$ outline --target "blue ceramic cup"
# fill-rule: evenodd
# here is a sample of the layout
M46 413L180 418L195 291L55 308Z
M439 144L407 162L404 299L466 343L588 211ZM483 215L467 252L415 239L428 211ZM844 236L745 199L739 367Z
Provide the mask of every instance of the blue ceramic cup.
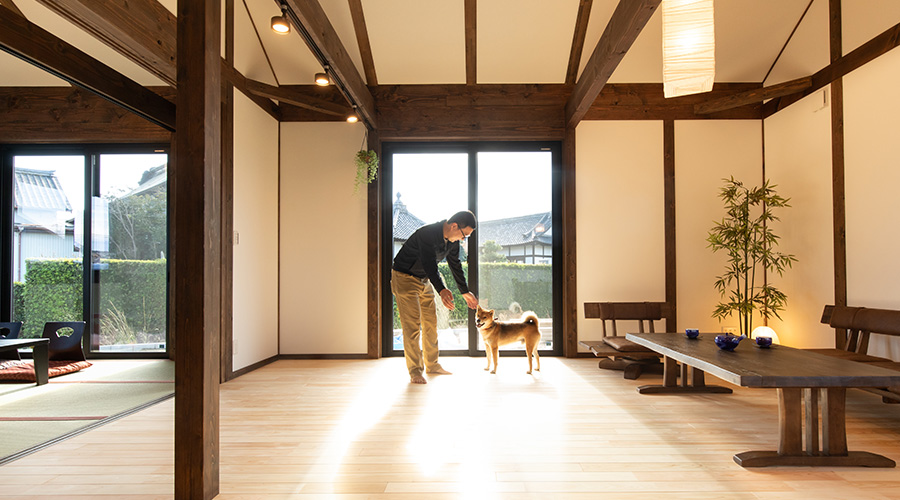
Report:
M686 336L690 339L696 339L699 335L699 330L697 329L686 329L685 332Z
M757 346L765 348L767 348L771 346L773 341L771 337L770 337L761 336L754 339Z
M721 349L728 351L733 351L737 347L741 340L745 338L744 336L724 335L717 335L714 339L715 344Z

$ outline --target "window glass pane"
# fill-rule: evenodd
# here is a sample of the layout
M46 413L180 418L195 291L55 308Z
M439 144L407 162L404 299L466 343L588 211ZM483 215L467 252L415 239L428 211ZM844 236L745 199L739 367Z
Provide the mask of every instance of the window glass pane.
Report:
M392 222L393 240L392 245L393 257L415 230L424 225L443 220L468 207L468 154L393 154L392 160L393 184L392 188L393 205ZM444 307L436 293L438 329L438 345L441 350L468 350L468 309L465 302L459 294L446 262L441 262L438 267L446 286L452 291L456 300L455 309L451 311ZM396 305L394 300L393 327L393 349L403 350L403 337ZM468 270L463 254L463 269Z
M50 321L83 321L83 258L81 238L84 214L84 182L85 156L21 156L13 157L14 179L13 274L14 286L12 320L23 322L21 337L32 338L41 336L44 323Z
M552 285L552 157L550 152L478 152L478 227L476 232L479 256L479 297L482 307L493 310L499 320L518 320L524 311L533 311L538 315L542 337L540 349L552 349L553 294ZM517 343L500 349L524 350L524 346ZM478 336L478 348L484 350L483 340Z
M99 183L99 196L92 197L92 266L93 298L92 311L95 322L91 338L91 349L95 351L164 351L166 343L166 316L167 196L167 154L105 154L100 156Z

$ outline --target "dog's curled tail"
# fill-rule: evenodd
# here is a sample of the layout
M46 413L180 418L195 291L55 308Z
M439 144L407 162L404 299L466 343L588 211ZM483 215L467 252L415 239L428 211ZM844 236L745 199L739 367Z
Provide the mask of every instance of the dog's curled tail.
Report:
M533 324L537 326L539 325L539 321L537 315L532 311L528 311L523 314L522 319L523 322L529 324Z

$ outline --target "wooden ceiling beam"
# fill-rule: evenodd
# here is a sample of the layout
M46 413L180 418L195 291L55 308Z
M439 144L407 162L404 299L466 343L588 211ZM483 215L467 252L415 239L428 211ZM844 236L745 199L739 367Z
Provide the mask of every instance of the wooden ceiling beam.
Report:
M4 7L14 12L19 15L24 17L24 15L19 8L18 8L13 0L0 0L0 6Z
M573 85L576 83L577 75L581 60L592 6L592 0L580 0L579 5L572 45L570 53L565 81L566 84Z
M898 23L842 57L812 75L812 85L806 90L771 100L764 107L764 115L767 117L810 94L823 88L832 82L895 48L900 46L900 23Z
M735 94L714 99L695 105L693 110L698 114L708 114L735 108L754 103L760 103L768 99L785 96L798 92L802 92L812 86L812 77L801 78L781 83L767 87L741 92Z
M348 106L338 104L325 100L299 93L289 88L272 86L268 84L250 79L246 79L246 87L248 91L258 96L277 100L280 102L330 115L345 117L349 115L352 111Z
M122 106L171 131L175 130L175 104L122 75L108 66L8 9L0 9L0 49L43 69L73 84L91 91Z
M248 80L245 76L235 69L230 67L224 59L222 59L222 74L223 80L227 79L231 84L259 106L264 111L276 120L281 121L282 117L282 111L279 105L273 102L269 99L255 94L249 91L247 84Z
M126 2L115 1L77 0L37 0L39 2L145 69L169 85L174 86L176 82L176 17L157 0L130 0Z
M466 85L477 85L477 0L465 0L464 5L465 39L466 77Z
M362 6L362 0L349 0L350 11L364 70L368 86L377 86L378 84L373 55L369 39L367 27Z
M339 90L347 96L356 107L361 119L372 129L377 129L377 124L374 98L362 79L347 51L317 0L281 0L288 6L289 14L293 17L298 30L319 62L328 65L333 77L337 77Z
M611 18L599 40L575 87L565 109L566 127L575 127L590 109L592 104L622 59L660 4L662 0L620 0Z

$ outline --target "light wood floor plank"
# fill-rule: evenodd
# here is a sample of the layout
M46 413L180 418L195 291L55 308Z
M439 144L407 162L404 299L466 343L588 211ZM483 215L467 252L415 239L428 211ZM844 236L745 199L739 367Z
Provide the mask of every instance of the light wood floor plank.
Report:
M541 373L526 376L523 358L501 358L497 376L483 372L483 358L443 358L441 363L456 374L432 378L427 386L410 386L402 358L375 360L287 360L273 363L221 386L221 465L220 500L432 500L482 498L494 500L681 499L701 500L848 499L900 499L900 473L895 469L785 467L745 469L732 462L734 453L777 447L777 399L773 390L735 388L732 395L638 395L635 387L660 380L658 375L645 375L634 381L623 379L621 372L599 370L594 359L543 358ZM160 500L173 498L173 399L0 467L0 499L85 499ZM900 405L884 405L877 396L852 390L848 394L847 430L849 449L871 451L900 461Z

